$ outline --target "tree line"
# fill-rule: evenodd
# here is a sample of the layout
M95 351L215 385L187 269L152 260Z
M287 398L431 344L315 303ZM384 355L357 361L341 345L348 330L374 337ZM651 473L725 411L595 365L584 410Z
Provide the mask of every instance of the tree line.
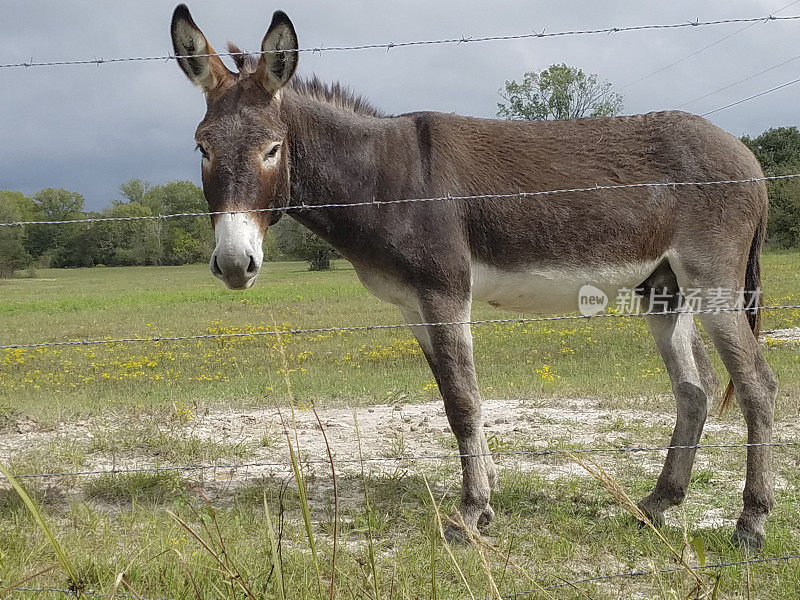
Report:
M215 244L213 232L207 216L147 220L113 221L56 225L30 225L22 227L0 227L0 277L11 277L16 272L37 267L44 268L116 266L178 265L208 261ZM203 212L208 210L202 190L189 181L179 181L153 186L139 179L132 179L120 187L121 198L102 211L85 211L85 199L81 194L63 189L46 188L28 197L20 192L0 190L0 222L39 221L74 221L90 218L111 218L144 217L182 213ZM328 269L335 254L329 246L289 219L281 219L265 241L265 258L269 260L292 259L309 261L311 269Z
M203 261L213 246L213 238L207 218L185 217L186 218L82 223L55 225L32 225L0 229L0 266L6 273L33 265L44 268L72 267L154 265L175 265ZM0 220L7 222L20 221L73 221L89 218L118 218L152 216L173 213L205 211L205 201L201 190L191 182L181 181L152 187L139 180L132 180L120 187L123 198L102 211L86 211L84 198L81 194L63 189L47 188L27 197L20 192L0 191Z

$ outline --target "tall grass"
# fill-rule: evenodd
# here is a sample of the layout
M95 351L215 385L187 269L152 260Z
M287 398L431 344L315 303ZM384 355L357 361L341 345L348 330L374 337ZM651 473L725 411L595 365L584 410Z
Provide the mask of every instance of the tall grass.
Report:
M78 596L82 593L84 585L79 578L71 561L62 546L49 527L39 507L20 483L4 465L0 464L0 473L7 479L21 499L55 554L61 566L69 578L71 588ZM38 574L42 574L51 569L46 569Z

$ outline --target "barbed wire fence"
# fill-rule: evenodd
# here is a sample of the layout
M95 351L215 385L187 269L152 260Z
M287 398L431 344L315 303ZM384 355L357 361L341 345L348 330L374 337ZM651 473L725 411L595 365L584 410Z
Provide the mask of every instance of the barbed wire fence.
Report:
M329 203L296 205L222 211L205 211L176 213L160 215L146 215L122 217L97 217L69 220L41 220L0 222L0 227L20 227L38 225L61 225L105 222L148 221L187 217L211 216L256 213L289 212L337 208L352 208L388 206L400 204L454 201L501 200L529 198L543 196L651 188L667 188L698 187L754 183L795 179L800 178L800 173L787 174L737 179L706 181L683 181L649 182L608 185L600 185L524 192L469 195L455 195L421 198L410 198L390 200L380 200L344 203Z
M540 32L532 32L519 34L486 36L466 36L429 40L422 40L399 42L389 42L340 46L319 46L300 48L296 51L303 53L315 53L380 49L388 51L393 49L418 46L447 45L544 38L622 33L626 32L692 28L732 24L762 23L795 21L800 19L800 15L782 16L771 14L765 16L708 20L703 21L699 20L668 24L651 24L549 32L545 28ZM33 60L0 64L0 69L108 64L130 62L146 62L157 61L164 62L185 58L195 58L216 56L223 57L232 57L246 55L259 55L285 52L282 50L262 50L250 52L220 52L187 56L167 54L162 55L45 61Z
M606 454L628 454L666 452L672 450L717 450L766 446L774 448L800 448L800 441L776 441L767 443L726 443L689 445L572 448L558 448L535 450L501 451L472 454L449 453L416 455L368 456L357 458L300 458L300 462L307 467L311 465L363 465L367 463L384 463L395 464L412 462L458 460L470 457L492 456L496 458L509 457L537 457L558 456L573 457L579 455ZM38 344L0 346L0 350L46 346L130 342L155 342L213 338L272 336L327 331L372 330L418 326L441 326L461 324L510 323L571 320L578 319L585 320L597 317L623 318L686 312L680 310L622 314L606 313L589 317L575 315L437 323L401 324L269 331L240 334L217 334L171 338L129 338L125 340L84 340L76 342L49 342ZM19 473L15 476L21 480L43 480L72 477L97 477L141 473L165 473L170 472L193 473L212 471L224 471L228 480L232 473L244 471L247 479L249 469L264 468L282 468L288 471L294 466L289 460L252 462L187 465L116 467L94 470L27 473ZM548 591L622 579L671 574L683 571L685 566L658 569L642 569L596 575L504 594L503 598L522 597L543 591ZM739 561L692 565L692 569L698 572L712 571L741 566L782 563L800 559L800 555L785 554L780 556L751 558ZM6 589L8 593L53 593L65 595L101 596L107 593L50 587L19 587ZM800 309L800 305L762 306L764 310L775 309ZM692 311L696 313L746 309L738 307ZM139 597L132 594L115 594L120 597ZM153 600L174 600L170 598L158 598Z
M652 182L589 186L513 193L402 199L370 202L338 203L213 212L196 212L126 217L103 217L68 220L2 222L0 227L48 226L165 219L256 212L286 212L317 209L348 208L414 203L489 200L638 189L697 186L749 184L799 178L800 173L751 178L711 181ZM524 323L611 318L627 318L690 312L696 314L751 310L743 307L719 307L714 309L615 313L600 313L590 316L574 315L395 324L378 324L229 333L52 341L0 345L0 352L47 347L84 346L124 343L161 343L213 339L239 338L346 331L367 331L419 327ZM705 27L728 24L747 24L743 28L683 58L680 62L760 22L764 23L800 20L800 15L782 17L773 14L763 17L737 18L662 24L639 25L550 32L546 31L509 35L452 38L339 46L302 48L298 51L314 53L376 49L390 50L403 47L461 44L543 38ZM780 448L800 448L800 441L787 440L764 443L731 443L661 446L570 448L552 448L537 450L500 451L483 454L463 454L453 453L362 457L358 458L333 458L334 464L394 463L451 460L483 456L505 457L510 456L543 457L556 455L605 454L615 455L660 452L685 449L700 450L746 448L761 446ZM186 473L216 470L244 470L261 467L291 467L290 461L265 461L259 462L188 465L114 467L107 469L15 474L21 480L44 480L69 477L90 477L134 473L182 472ZM617 579L649 576L679 572L686 567L643 569L597 575L506 594L501 597L513 598L540 592ZM167 54L158 56L142 56L69 60L11 62L0 65L2 69L174 60L185 57ZM690 568L698 571L723 569L749 565L780 563L800 559L800 555L786 554L781 556L748 558L744 560L695 565ZM0 587L1 592L57 593L67 595L107 596L107 593L48 587ZM705 112L703 117L799 83L798 78ZM796 60L794 57L686 103L698 101ZM767 305L757 310L798 310L800 305ZM305 458L303 464L331 464L331 459ZM216 53L217 57L243 54L266 54L274 51L250 53ZM139 599L138 595L117 593L119 597ZM640 79L645 79L677 63L673 63ZM170 598L144 598L143 600L174 600Z
M0 350L28 349L45 347L101 345L125 343L152 343L234 338L254 338L267 336L309 334L397 329L417 327L433 327L492 324L516 324L573 320L587 321L592 319L627 318L655 316L663 316L673 314L717 314L721 312L745 312L757 309L737 306L722 306L713 308L695 310L689 309L620 313L616 312L600 313L592 315L569 315L452 321L341 326L319 328L287 329L230 333L213 333L179 336L132 337L128 338L56 341L25 344L12 344L0 346ZM769 310L793 310L800 309L800 305L771 305L757 307L758 311Z

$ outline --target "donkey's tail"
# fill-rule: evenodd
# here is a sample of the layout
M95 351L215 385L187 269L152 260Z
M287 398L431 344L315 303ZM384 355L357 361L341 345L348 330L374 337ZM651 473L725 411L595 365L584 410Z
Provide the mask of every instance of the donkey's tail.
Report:
M754 234L749 253L745 276L743 300L746 314L750 327L755 337L758 338L761 327L761 309L762 304L761 289L761 271L760 258L766 231L766 217L762 217L758 224ZM729 407L734 396L734 386L730 379L724 393L721 405L720 412L724 413Z

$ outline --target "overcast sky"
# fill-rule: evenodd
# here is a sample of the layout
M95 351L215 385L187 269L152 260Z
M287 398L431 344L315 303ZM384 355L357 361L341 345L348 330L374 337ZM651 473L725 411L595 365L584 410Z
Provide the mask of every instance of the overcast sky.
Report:
M387 113L435 110L487 117L494 116L502 82L562 61L612 81L624 96L626 114L675 108L692 99L799 55L800 21L772 22L748 26L736 24L680 29L450 45L300 55L300 72L346 83ZM15 189L30 194L44 187L63 187L85 194L88 208L101 208L119 197L119 185L130 178L139 177L155 184L186 178L199 182L199 156L194 152L193 131L205 111L202 94L188 82L174 61L0 70L0 189ZM350 0L335 3L301 0L281 4L260 0L189 0L189 8L212 44L220 51L229 38L247 49L257 49L275 9L284 9L293 20L302 47L311 47L580 29L768 15L789 4L790 0L727 0L647 2L640 0L479 1L475 0L406 1ZM169 54L169 24L175 1L106 2L82 0L41 0L21 2L5 1L0 22L0 63ZM710 116L712 121L736 135L760 133L769 127L798 124L798 84ZM799 77L800 59L683 108L698 114ZM735 35L645 80L636 80L739 30ZM800 14L800 1L779 14Z

